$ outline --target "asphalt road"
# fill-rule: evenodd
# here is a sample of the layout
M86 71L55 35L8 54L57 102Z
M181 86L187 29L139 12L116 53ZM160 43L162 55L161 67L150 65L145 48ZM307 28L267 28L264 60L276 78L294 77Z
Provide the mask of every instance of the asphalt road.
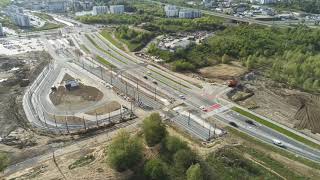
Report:
M87 32L98 45L100 48L96 48L86 37L82 35L75 39L81 43L86 45L91 52L102 57L117 67L120 71L112 80L112 85L116 86L121 91L127 95L137 99L139 94L139 100L142 104L155 109L161 109L164 105L151 95L142 91L139 93L135 87L123 81L122 73L135 77L140 78L142 82L149 85L149 86L171 98L184 102L188 107L199 110L199 106L210 106L218 101L200 95L201 89L187 82L160 69L146 65L144 61L130 55L117 48L109 42L102 38L99 34L95 33L96 29L88 26L83 28L75 27L68 29L69 35L79 36L79 32ZM50 72L41 76L44 79L39 81L36 89L26 93L24 103L25 108L28 119L36 125L42 127L46 124L53 127L53 119L45 115L53 112L60 113L44 101L45 95L44 89L50 89L50 84L55 78L62 68L74 68L68 62L68 53L63 53L57 56L54 50L48 48L56 61ZM230 110L226 109L227 110L213 115L214 117L222 122L227 123L231 120L240 124L239 130L270 144L274 138L281 140L285 145L287 150L298 155L320 162L320 152L300 143L264 126L254 127L245 126L243 123L246 117L243 117ZM93 74L106 82L111 83L111 74L106 71L101 73L101 68L92 66L92 63L83 61L82 65L88 73ZM206 137L206 129L196 128L196 134L203 137ZM83 125L71 125L75 128L83 128ZM184 95L187 99L179 99L179 95ZM256 22L250 19L250 22L258 24L262 22ZM62 123L60 128L65 130ZM157 85L153 84L153 80L157 82ZM77 65L81 66L80 60ZM148 79L142 77L147 75ZM186 126L182 122L181 126ZM80 69L74 69L75 72ZM214 15L218 15L214 13L210 12ZM101 51L101 47L105 51ZM237 18L232 16L232 19ZM220 15L225 15L218 13Z
M103 40L96 35L93 39L99 46L107 51L110 55L107 54L98 49L91 44L89 46L93 53L96 53L102 56L106 59L111 62L116 62L114 65L124 69L127 68L127 73L132 73L132 75L137 75L142 77L146 75L152 79L156 80L158 83L158 87L160 88L171 97L179 100L179 95L184 94L186 98L183 102L192 108L197 109L201 106L209 107L217 102L216 100L212 100L203 96L198 93L202 90L196 87L195 87L189 83L184 81L183 82L184 86L177 82L183 81L180 79L176 79L166 78L167 77L162 75L166 73L160 70L158 73L153 73L149 75L145 73L150 70L144 67L136 68L133 70L127 67L130 66L136 66L137 59L132 58L121 50L114 47L107 43L105 39ZM273 139L281 140L286 147L286 150L298 155L315 161L320 162L320 152L293 139L287 137L265 126L253 127L247 126L242 126L238 129L250 135L270 144L273 144ZM246 117L238 115L237 113L229 109L227 109L212 116L217 119L227 124L231 121L234 121L242 125L245 123ZM197 134L201 137L206 137L208 133L207 129L197 128L192 129L197 130ZM183 127L187 128L183 120L183 117L175 117L178 123ZM124 63L118 62L120 61L116 59L121 59ZM89 44L91 43L85 40L84 41ZM229 113L224 113L227 111ZM150 84L153 82L149 82ZM191 89L188 85L190 85Z

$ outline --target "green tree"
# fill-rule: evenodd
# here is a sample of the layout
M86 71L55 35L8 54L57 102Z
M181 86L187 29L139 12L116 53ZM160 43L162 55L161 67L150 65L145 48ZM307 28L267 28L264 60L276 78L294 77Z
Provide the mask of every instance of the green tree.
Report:
M152 159L147 162L144 168L144 172L147 177L153 180L163 180L167 179L168 175L167 173L168 169L166 164L162 161L159 159Z
M255 56L251 56L251 55L247 58L246 63L246 67L250 70L254 68L255 60L256 57Z
M143 130L146 142L149 147L151 147L161 142L165 137L167 133L164 124L163 124L160 116L159 113L153 113L148 117L144 119L143 124Z
M186 144L187 143L178 138L174 136L167 136L165 139L165 140L162 145L163 149L164 149L171 154L175 154L178 151L184 149L189 149L188 145Z
M9 161L8 157L6 153L0 152L0 171L3 171L8 165Z
M224 64L229 64L231 60L231 58L226 54L225 53L222 57L221 62Z
M123 171L133 167L139 163L142 159L142 145L137 138L132 137L131 138L129 133L125 131L120 131L117 135L113 140L110 145L108 149L107 154L108 161L111 167L112 167L118 171Z
M319 80L315 80L313 83L313 84L312 88L317 91L319 91L320 89L320 81Z
M191 165L197 162L197 158L195 153L192 151L188 149L184 149L177 151L174 155L174 159L175 167L183 172L185 172L188 168Z
M187 175L187 180L203 180L203 176L201 168L199 163L192 165L188 168L188 169L186 173Z
M308 78L303 84L303 88L307 90L311 90L313 85L313 79L312 78Z

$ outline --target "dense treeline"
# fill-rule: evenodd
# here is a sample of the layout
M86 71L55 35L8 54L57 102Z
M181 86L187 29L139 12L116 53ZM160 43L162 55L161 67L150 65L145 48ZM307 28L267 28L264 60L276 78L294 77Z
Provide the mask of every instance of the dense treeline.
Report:
M168 18L158 18L154 21L147 23L143 26L144 29L155 32L164 33L173 33L185 31L190 31L188 32L194 31L205 30L209 31L222 30L224 27L221 20L220 19L206 16L201 18L191 19Z
M91 16L93 15L88 15L77 17L77 21L78 20L83 23L90 24L139 24L143 22L148 22L153 20L153 17L151 16L140 15L130 14L102 14L104 15Z
M150 32L146 31L140 31L129 28L127 27L129 26L120 26L116 28L115 34L117 38L122 40L127 44L130 51L137 51L143 48L154 36L154 34Z
M181 71L193 71L199 68L221 62L226 64L232 59L238 59L242 61L244 66L250 69L261 68L269 70L269 75L274 79L279 81L288 83L291 87L297 87L312 91L319 91L320 69L319 63L320 41L320 30L302 26L284 29L245 25L237 27L229 27L207 40L207 42L201 45L194 45L184 50L178 50L174 53L161 50L152 45L148 52L154 55L159 56L167 62L171 64L174 70Z
M278 1L276 5L275 6L279 8L288 10L290 9L303 11L308 13L312 13L319 14L320 12L320 1L318 0L287 0L283 1Z
M136 136L131 136L126 132L121 132L113 140L106 153L109 164L118 171L124 171L128 169L132 169L133 175L128 179L149 180L203 180L226 179L276 179L275 175L264 168L257 165L243 156L243 152L251 151L255 153L259 153L259 157L270 159L268 156L262 155L262 152L258 152L252 149L243 146L231 147L225 147L221 148L215 152L210 153L206 158L199 156L195 150L189 147L187 143L179 138L174 136L170 136L159 114L153 113L143 121L142 127L143 133ZM285 175L295 179L296 175L290 171ZM277 168L283 168L276 161L272 164L278 164Z

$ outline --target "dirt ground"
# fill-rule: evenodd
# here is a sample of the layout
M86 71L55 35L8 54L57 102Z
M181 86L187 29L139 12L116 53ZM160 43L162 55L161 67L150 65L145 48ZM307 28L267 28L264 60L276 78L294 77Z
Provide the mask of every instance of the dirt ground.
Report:
M229 80L243 75L247 70L238 62L233 62L229 64L220 64L208 67L203 68L199 70L199 72L203 77L218 81L219 82Z
M234 100L239 104L252 110L255 112L271 119L290 128L294 128L307 135L316 139L320 140L320 95L314 95L294 89L287 89L285 85L280 83L277 83L256 72L247 74L247 70L238 62L232 62L232 64L221 64L209 67L206 67L199 70L200 75L208 82L218 82L222 83L232 78L241 79L240 83L245 86L228 97L230 100ZM243 78L250 74L249 78Z
M50 57L47 53L43 52L31 52L33 53L22 54L14 56L7 56L1 55L0 58L0 123L0 137L4 137L10 132L19 127L27 128L28 127L22 107L22 96L26 86L36 78L43 68L49 61Z
M85 114L92 115L103 115L114 111L119 110L121 106L118 102L114 101L112 101L108 103L103 106L91 111L90 111Z
M52 92L49 96L53 104L62 109L69 108L75 109L80 108L87 107L92 102L96 102L102 99L103 97L103 93L96 88L91 86L87 86L81 83L80 83L79 87L75 89L68 91L64 86L60 86L58 87L56 92Z

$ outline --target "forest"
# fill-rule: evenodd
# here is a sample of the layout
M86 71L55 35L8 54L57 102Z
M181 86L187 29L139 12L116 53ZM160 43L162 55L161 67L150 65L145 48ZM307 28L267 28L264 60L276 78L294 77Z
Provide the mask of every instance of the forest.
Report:
M218 32L204 43L200 45L192 45L186 49L179 49L174 52L163 51L154 46L150 46L149 53L160 57L172 65L173 70L180 71L195 71L199 68L220 63L227 63L233 60L240 60L249 70L258 68L265 70L266 74L275 80L288 83L291 87L296 87L311 91L319 91L320 67L320 61L319 57L320 47L320 30L316 29L312 29L305 26L301 26L283 29L272 27L270 28L252 25L242 25L235 27L227 27L225 30Z

